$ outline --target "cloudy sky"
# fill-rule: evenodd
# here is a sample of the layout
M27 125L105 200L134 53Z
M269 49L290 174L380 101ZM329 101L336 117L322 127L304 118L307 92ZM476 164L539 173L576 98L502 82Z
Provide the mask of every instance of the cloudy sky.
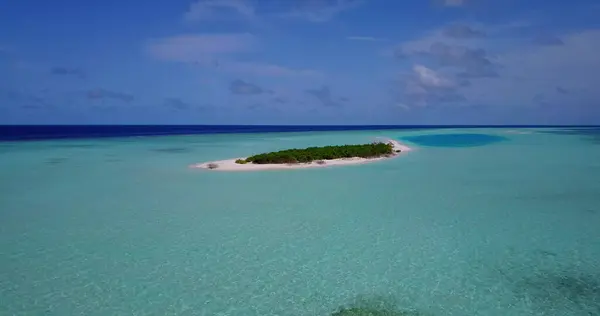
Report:
M0 1L0 123L203 124L600 124L600 3L596 0L172 0L167 1L67 0Z

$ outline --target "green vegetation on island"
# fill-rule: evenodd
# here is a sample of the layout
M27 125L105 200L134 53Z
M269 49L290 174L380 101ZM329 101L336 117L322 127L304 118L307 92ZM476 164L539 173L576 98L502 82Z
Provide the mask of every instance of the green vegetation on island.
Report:
M357 145L326 146L324 147L312 147L304 149L291 149L274 152L260 154L249 157L245 159L238 159L235 163L242 164L248 163L261 164L279 164L302 163L308 163L314 161L319 161L346 158L360 157L361 158L375 158L394 154L394 149L391 143L376 142L376 143Z

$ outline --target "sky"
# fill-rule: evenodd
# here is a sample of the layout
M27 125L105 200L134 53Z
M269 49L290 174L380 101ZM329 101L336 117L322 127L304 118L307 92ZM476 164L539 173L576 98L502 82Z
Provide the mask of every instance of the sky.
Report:
M0 2L0 124L337 124L486 124L600 124L600 2L596 0L186 0L152 1L80 0L17 0Z

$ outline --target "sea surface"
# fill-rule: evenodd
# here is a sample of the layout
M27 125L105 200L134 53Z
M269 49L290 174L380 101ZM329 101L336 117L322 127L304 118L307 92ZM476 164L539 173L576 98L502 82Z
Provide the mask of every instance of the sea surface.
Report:
M195 135L140 136L137 132L95 135L61 132L63 136L49 135L47 130L26 135L12 127L4 127L0 151L0 315L118 315L329 316L343 307L385 310L391 315L463 316L600 315L600 129L567 127L527 128L398 128L314 131L250 130L219 132L186 131L169 133ZM398 139L415 149L396 158L367 164L312 169L247 172L220 172L187 168L191 164L289 148L369 142L381 137Z

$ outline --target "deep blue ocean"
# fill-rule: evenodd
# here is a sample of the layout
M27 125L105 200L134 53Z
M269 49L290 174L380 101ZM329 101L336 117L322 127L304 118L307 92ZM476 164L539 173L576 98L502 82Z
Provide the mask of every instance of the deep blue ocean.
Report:
M430 125L289 125L285 126L271 125L0 125L0 141L31 140L112 137L174 135L215 134L248 133L308 132L347 131L390 130L442 129L455 128L484 128L488 126ZM544 127L553 127L551 126L529 126L505 125L503 126L489 126L497 128ZM576 130L581 127L571 127Z

